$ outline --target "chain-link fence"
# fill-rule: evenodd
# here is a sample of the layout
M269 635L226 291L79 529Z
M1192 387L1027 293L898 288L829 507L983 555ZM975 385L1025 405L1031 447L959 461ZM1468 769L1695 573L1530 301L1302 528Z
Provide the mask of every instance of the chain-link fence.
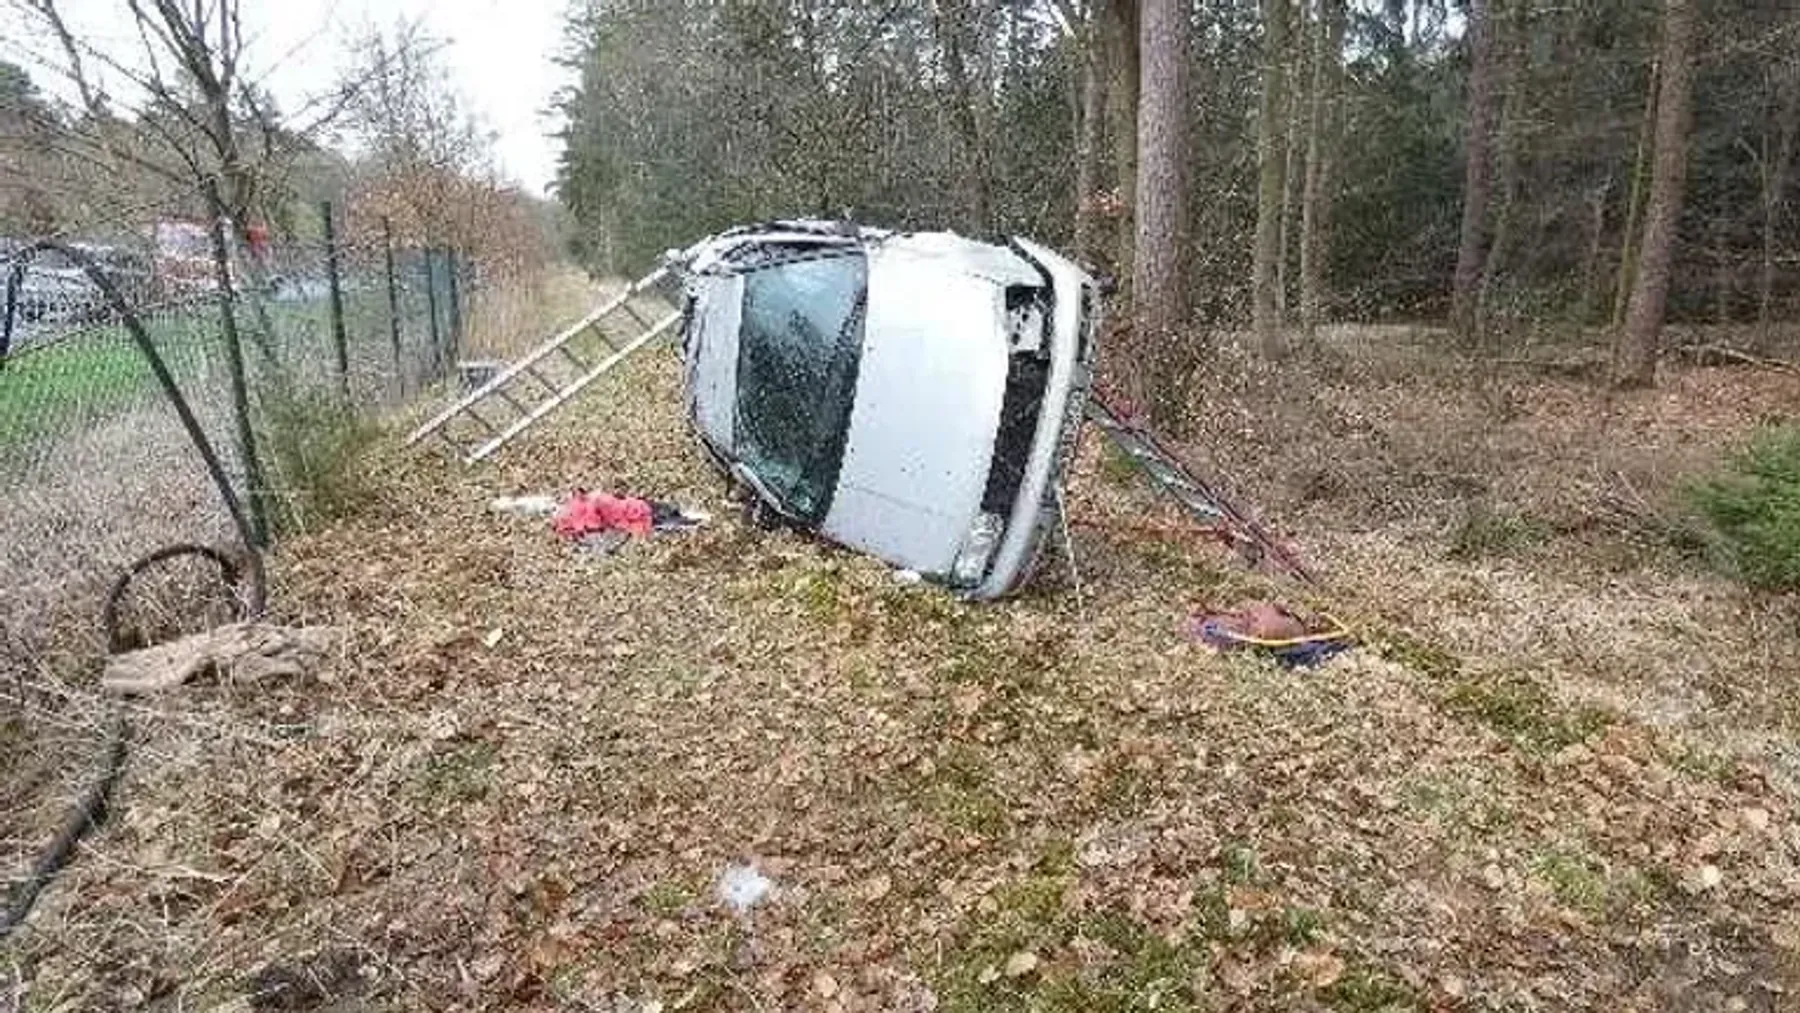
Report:
M328 204L301 235L257 236L233 249L222 283L206 227L192 223L161 223L125 240L40 244L17 239L0 248L0 281L8 290L0 310L0 630L0 673L41 673L61 657L77 664L97 654L99 603L109 582L134 559L170 543L236 544L239 539L223 500L144 353L105 289L111 287L128 306L210 444L257 534L295 523L339 432L399 404L445 376L457 360L472 300L481 288L467 260L451 251L402 245L384 228L347 235Z

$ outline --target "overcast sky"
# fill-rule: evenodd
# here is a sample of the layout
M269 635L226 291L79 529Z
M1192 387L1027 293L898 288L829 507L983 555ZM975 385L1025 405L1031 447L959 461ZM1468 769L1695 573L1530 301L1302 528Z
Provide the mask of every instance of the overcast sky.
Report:
M553 60L560 48L566 0L242 0L251 74L263 78L283 108L297 108L306 98L327 91L345 70L348 43L372 26L390 30L400 21L416 22L426 35L444 43L439 57L461 97L484 128L497 134L495 161L503 174L532 192L542 195L554 172L555 142L548 135L557 124L545 114L554 94L568 77ZM123 0L58 0L73 28L109 54L140 52ZM48 39L25 40L1 31L0 55L27 66L45 91L67 94L42 63L57 58L53 49L43 49ZM8 21L19 12L0 5Z

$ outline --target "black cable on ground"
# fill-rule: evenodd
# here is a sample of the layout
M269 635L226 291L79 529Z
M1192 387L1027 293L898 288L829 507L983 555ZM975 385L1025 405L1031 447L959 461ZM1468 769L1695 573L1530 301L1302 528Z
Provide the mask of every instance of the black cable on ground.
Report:
M238 561L225 552L203 544L183 543L169 546L155 551L130 564L113 583L104 602L102 620L109 654L116 654L146 645L133 642L120 626L120 608L134 581L144 572L170 560L191 555L208 560L218 568L220 580L235 604L239 619L262 614L265 607L266 591L261 566L240 567Z
M70 859L76 846L88 831L104 821L114 786L122 772L127 752L126 745L127 723L122 706L116 702L111 705L105 751L98 775L69 812L57 834L41 853L24 880L14 887L0 916L0 940L5 939L31 912L38 896Z
M57 834L42 851L24 880L15 885L0 913L0 941L4 939L29 916L40 893L68 863L82 838L106 819L114 787L122 774L127 754L128 721L124 704L116 699L109 704L103 755L96 778L71 808ZM262 614L266 598L264 571L252 548L252 564L242 568L230 555L206 545L179 544L157 550L131 563L113 584L103 605L102 620L109 655L118 653L132 646L119 624L120 607L134 580L155 566L185 556L199 556L218 565L221 582L231 594L239 620Z

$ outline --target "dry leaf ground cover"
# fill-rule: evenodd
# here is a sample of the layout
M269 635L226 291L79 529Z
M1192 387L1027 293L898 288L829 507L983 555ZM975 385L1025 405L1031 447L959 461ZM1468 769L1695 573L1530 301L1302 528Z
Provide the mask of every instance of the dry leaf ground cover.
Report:
M273 565L280 618L344 627L346 650L312 682L270 691L204 687L139 710L121 808L0 955L35 1009L1145 1010L1792 1009L1800 1002L1800 831L1781 758L1792 745L1792 605L1753 599L1689 559L1581 524L1470 547L1456 519L1473 493L1431 476L1423 426L1445 435L1468 400L1448 378L1437 410L1413 405L1418 387L1323 378L1306 395L1324 445L1261 458L1265 496L1326 574L1317 595L1265 584L1180 527L1096 445L1085 445L1073 490L1080 577L995 607L969 607L855 554L742 524L681 426L676 364L663 357L619 376L483 470L389 452L373 462L375 502L356 519L284 546ZM711 527L595 559L554 542L543 523L485 514L488 497L580 486L648 492L714 511ZM1267 594L1331 608L1356 625L1365 645L1312 672L1197 649L1182 629L1192 609ZM1757 397L1796 403L1759 375L1700 371L1619 409L1634 435L1714 417L1709 442L1741 430ZM1502 443L1563 425L1552 392L1585 411L1595 396L1549 384L1514 421L1468 429ZM746 860L775 880L773 897L740 918L715 899L720 873ZM1559 468L1509 458L1480 472L1484 488L1561 481ZM1504 508L1537 518L1526 492Z

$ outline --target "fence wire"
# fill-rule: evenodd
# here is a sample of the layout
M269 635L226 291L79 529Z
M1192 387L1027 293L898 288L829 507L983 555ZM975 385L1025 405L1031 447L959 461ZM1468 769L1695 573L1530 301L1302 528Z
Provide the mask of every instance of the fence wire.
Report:
M48 668L91 663L99 647L98 606L109 582L134 559L170 543L237 544L230 517L143 356L97 286L66 258L51 251L30 258L19 275L9 316L0 302L0 551L0 675L18 679L68 675ZM386 232L346 237L320 217L320 228L236 253L227 299L197 251L182 259L148 237L80 245L132 305L244 501L279 506L297 481L279 451L316 407L368 416L396 407L446 376L457 360L474 280L466 262L450 251L396 246ZM223 319L229 309L240 333L252 436L249 447L239 438ZM0 285L12 272L29 240L0 245Z

